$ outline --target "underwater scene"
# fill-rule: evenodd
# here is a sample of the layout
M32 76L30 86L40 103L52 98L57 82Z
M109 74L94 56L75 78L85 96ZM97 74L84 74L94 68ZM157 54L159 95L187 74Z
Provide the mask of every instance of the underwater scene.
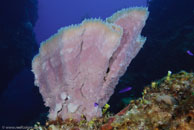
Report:
M194 0L81 0L1 0L0 5L0 105L0 130L7 130L11 129L22 130L194 130Z

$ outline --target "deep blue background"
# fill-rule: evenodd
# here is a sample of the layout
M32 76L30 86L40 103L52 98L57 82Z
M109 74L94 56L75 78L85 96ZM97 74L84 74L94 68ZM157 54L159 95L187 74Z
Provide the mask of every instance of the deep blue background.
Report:
M146 0L39 0L38 10L39 18L36 24L35 29L36 36L38 43L39 43L44 40L45 40L55 33L56 33L59 28L73 24L77 24L81 22L84 18L101 18L103 19L110 16L115 12L123 8L127 8L133 6L146 6Z

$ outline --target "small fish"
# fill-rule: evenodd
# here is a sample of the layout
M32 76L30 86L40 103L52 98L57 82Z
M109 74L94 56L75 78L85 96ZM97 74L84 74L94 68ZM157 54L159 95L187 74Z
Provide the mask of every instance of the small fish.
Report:
M94 107L97 107L98 105L98 103L94 103Z
M109 104L105 104L104 108L108 109L110 106Z
M189 50L187 50L187 54L191 55L189 56L194 56L194 54Z
M109 104L105 104L102 110L102 113L105 114L110 107L110 105Z
M119 93L123 93L131 90L132 88L133 87L128 87L124 89L119 91Z

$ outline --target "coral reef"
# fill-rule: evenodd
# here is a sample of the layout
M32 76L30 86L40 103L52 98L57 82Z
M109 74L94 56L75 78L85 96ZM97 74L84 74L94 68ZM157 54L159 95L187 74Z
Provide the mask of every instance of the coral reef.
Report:
M116 115L106 114L100 118L95 118L88 122L84 117L80 122L76 122L76 121L72 119L68 119L64 121L59 118L55 121L47 121L45 125L38 123L35 125L34 129L41 130L64 130L62 129L69 130L142 130L140 129L147 130L192 130L194 127L194 103L193 105L194 99L194 73L188 73L184 71L172 75L168 75L160 80L152 82L150 86L145 86L143 93L143 97L137 100L131 101L129 105Z
M84 115L88 121L95 117L100 117L102 114L101 109L108 101L111 95L112 95L120 77L124 74L128 66L132 60L137 54L143 45L146 39L140 35L142 29L148 16L147 8L140 8L130 8L119 11L109 18L104 22L98 19L86 20L78 25L60 29L58 33L46 41L42 43L38 54L34 59L32 63L32 70L35 75L35 84L38 86L46 105L50 108L49 115L49 120L56 120L57 116L58 116L64 120L70 118L80 120L82 115Z

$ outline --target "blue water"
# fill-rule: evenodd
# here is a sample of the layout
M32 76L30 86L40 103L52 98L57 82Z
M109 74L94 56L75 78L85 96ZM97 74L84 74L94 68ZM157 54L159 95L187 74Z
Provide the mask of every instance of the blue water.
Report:
M123 8L126 8L134 6L146 6L146 0L84 0L80 1L76 0L54 0L56 1L50 0L40 0L38 8L39 18L36 24L35 29L35 31L38 44L39 43L44 40L45 40L51 36L52 34L56 33L59 28L73 24L77 24L81 22L84 18L99 18L103 19L110 16L115 12Z

